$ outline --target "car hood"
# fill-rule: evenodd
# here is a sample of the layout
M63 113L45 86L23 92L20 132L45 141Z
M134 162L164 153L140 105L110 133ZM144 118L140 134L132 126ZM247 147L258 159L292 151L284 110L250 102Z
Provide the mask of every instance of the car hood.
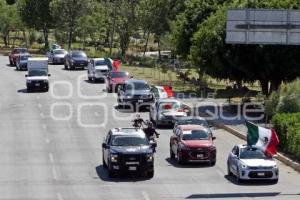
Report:
M48 80L49 79L48 76L34 76L30 77L27 77L27 80Z
M182 117L187 116L187 113L183 112L181 112L174 110L166 110L168 111L163 111L160 113L164 116L175 116Z
M276 161L275 161L271 159L241 159L240 161L244 164L250 167L261 167L259 166L266 167L270 167L276 165Z
M133 153L131 154L140 153L151 153L153 152L151 147L149 146L128 146L124 147L120 146L111 146L110 151L113 153L120 153L129 154Z
M135 91L126 92L126 95L149 95L150 94L150 90L133 90Z
M193 148L208 147L213 145L212 141L210 140L185 140L187 141L182 141L182 142L185 146Z
M86 61L87 62L88 61L87 58L79 58L75 57L77 58L71 58L75 61Z

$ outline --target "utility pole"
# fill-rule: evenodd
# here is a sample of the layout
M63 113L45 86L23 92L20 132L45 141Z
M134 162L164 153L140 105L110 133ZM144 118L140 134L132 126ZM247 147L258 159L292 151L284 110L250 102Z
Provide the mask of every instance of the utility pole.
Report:
M115 30L116 18L116 12L117 4L117 0L114 0L113 13L113 21L111 34L110 39L109 49L110 47L109 51L109 55L111 58L112 53L113 43Z

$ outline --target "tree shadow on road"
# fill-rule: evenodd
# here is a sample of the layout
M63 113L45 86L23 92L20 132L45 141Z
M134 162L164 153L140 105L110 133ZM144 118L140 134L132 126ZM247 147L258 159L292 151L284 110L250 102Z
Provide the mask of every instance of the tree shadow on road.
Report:
M95 168L95 169L99 178L103 181L108 182L137 182L148 181L149 179L141 177L140 175L136 173L120 174L118 177L114 178L110 178L108 175L107 169L104 168L103 165L100 165Z
M165 160L171 165L174 167L179 168L205 168L214 167L212 166L208 163L190 163L178 164L176 160L177 159L166 158Z

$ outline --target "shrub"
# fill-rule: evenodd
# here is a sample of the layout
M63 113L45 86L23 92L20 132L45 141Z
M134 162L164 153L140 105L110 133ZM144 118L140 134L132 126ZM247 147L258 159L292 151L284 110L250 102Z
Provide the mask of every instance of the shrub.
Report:
M282 114L277 114L273 117L272 122L280 140L279 148L285 152L290 153L296 156L299 161L300 159L300 113L286 114L280 113Z

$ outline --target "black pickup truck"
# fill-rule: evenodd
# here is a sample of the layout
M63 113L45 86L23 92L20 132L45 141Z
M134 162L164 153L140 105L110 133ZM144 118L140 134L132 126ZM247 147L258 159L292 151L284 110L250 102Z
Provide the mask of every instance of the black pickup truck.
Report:
M113 178L117 175L127 173L131 173L133 172L138 173L144 177L149 178L153 178L154 174L154 152L155 144L153 145L150 144L145 134L141 129L129 128L117 128L109 131L102 145L102 149L103 167L108 169L109 177Z

